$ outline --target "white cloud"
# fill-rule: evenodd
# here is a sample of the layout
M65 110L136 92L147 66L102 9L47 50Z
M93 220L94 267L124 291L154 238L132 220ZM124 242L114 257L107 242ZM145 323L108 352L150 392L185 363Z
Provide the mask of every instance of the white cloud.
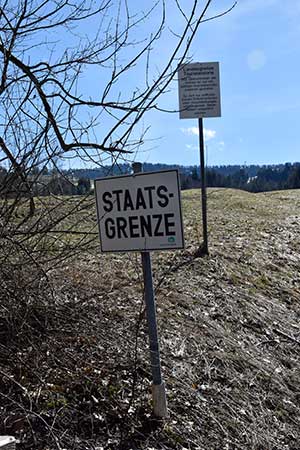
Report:
M186 149L191 150L198 150L199 147L194 145L186 144Z
M216 135L216 131L215 130L205 129L204 127L204 136L205 140L209 140L213 139Z
M199 129L196 127L189 127L187 128L180 128L181 131L185 134L190 136L194 135L199 136Z
M252 70L258 70L262 68L266 63L266 57L264 51L260 49L256 49L252 51L247 55L247 61L248 67Z
M199 136L199 131L198 127L190 127L186 128L181 128L180 130L185 134L189 136ZM217 131L204 128L204 139L207 141L212 139L216 136L216 132Z

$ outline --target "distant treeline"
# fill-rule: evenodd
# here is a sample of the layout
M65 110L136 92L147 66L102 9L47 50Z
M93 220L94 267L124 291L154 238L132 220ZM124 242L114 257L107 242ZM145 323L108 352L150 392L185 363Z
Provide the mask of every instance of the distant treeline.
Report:
M18 172L12 168L8 170L0 166L0 198L13 198L22 197L43 196L47 196L51 194L58 195L83 195L91 193L91 182L87 177L74 178L69 177L64 171L52 170L44 168L40 171L36 169L27 171L19 169Z
M51 194L64 195L84 195L92 192L94 179L113 175L128 174L132 172L131 165L127 163L90 169L48 170L47 168L31 170L20 173L0 167L0 197L9 197L35 195L47 195ZM214 166L206 168L206 183L208 187L221 187L236 188L254 192L300 188L300 163L287 163L283 164L259 166L260 165L240 166L242 165ZM201 183L199 166L187 166L144 163L143 168L144 172L174 169L179 169L182 189L188 189L200 187Z
M211 166L206 169L206 183L208 187L228 187L241 189L253 192L257 192L286 189L293 189L300 188L300 163L286 163L275 165L251 165L247 166L243 165L233 165ZM178 169L180 173L182 189L188 189L201 186L200 166L187 166L144 163L143 168L144 172L172 169ZM74 169L65 172L66 176L79 179L89 179L91 180L107 176L125 174L131 173L131 164L120 164L113 167L106 166L106 167L90 169Z

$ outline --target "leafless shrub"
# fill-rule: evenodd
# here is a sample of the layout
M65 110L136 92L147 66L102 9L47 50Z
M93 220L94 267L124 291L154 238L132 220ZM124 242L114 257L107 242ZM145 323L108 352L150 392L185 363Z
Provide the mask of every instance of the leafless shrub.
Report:
M87 379L83 357L65 362L61 344L51 340L51 331L59 329L60 317L69 317L70 329L62 329L66 334L75 332L80 325L80 305L70 305L67 295L62 303L49 274L64 261L81 253L92 251L96 244L95 214L92 198L59 195L59 191L51 190L46 176L47 170L62 183L69 183L61 169L77 161L100 166L134 158L146 138L147 129L140 125L147 112L164 110L158 100L167 91L179 65L187 61L190 46L202 22L213 19L208 14L212 0L204 2L193 0L186 6L177 1L155 0L139 11L127 0L83 0L71 2L64 0L1 0L0 5L0 233L1 240L0 261L0 289L1 411L13 412L17 419L3 428L6 433L21 425L35 446L40 432L39 448L51 441L56 448L60 448L57 439L57 428L64 437L63 426L67 428L65 434L68 448L82 448L71 440L73 429L72 421L75 417L83 431L87 409L75 411L79 403L73 403L67 389L78 389L80 400L85 401L85 395L93 395L98 380L96 371ZM173 47L164 63L159 65L156 60L159 48L170 31ZM48 363L58 367L59 384L64 386L67 401L46 382L53 378ZM37 376L32 368L32 362L41 370L38 391L29 393L22 387ZM41 346L46 339L60 355L49 362ZM91 412L86 428L89 433L103 421ZM168 14L175 9L181 22L174 30ZM80 367L84 378L63 377ZM98 349L94 356L109 360L110 354ZM136 325L130 330L133 341L136 336ZM97 86L89 87L98 76ZM95 311L91 308L89 313L91 321ZM39 195L49 191L48 197ZM31 369L26 368L30 359ZM47 407L53 412L44 412Z

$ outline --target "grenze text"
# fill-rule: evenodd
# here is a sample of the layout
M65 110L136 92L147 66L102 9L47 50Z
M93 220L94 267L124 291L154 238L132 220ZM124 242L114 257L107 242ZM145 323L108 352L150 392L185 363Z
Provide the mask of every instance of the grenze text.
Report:
M162 236L175 236L175 222L173 213L157 213L157 208L164 208L168 206L170 199L174 197L173 193L168 192L168 188L163 185L157 186L151 186L139 187L134 192L127 189L118 189L110 191L106 191L102 194L103 210L108 214L104 217L105 233L108 239L159 237ZM150 210L156 208L155 214L138 215L118 214L113 217L109 216L111 212L120 213L128 211Z

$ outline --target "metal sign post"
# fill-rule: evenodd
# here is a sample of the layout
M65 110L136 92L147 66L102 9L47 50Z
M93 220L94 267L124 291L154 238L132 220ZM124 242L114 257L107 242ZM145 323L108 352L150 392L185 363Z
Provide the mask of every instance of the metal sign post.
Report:
M205 176L204 151L203 117L221 117L220 94L219 66L218 62L204 63L192 63L183 65L179 67L178 76L180 119L185 119L198 118L199 132L200 156L201 187L202 201L203 242L198 250L197 255L208 255L207 211L206 183Z
M161 370L159 345L157 328L156 313L156 308L154 294L150 251L143 251L141 254L143 270L144 286L144 297L145 301L149 339L150 353L152 376L153 379L152 390L153 410L155 415L162 418L168 416L167 407L167 401L166 397L165 384L162 379ZM132 166L134 173L138 173L142 171L142 163L133 163Z
M134 175L125 175L114 177L108 177L95 180L95 190L100 242L101 252L118 252L137 251L141 252L144 283L144 296L146 308L152 376L153 380L152 389L153 408L155 416L163 418L167 416L167 405L165 385L162 379L154 293L152 275L150 251L159 250L172 250L184 248L184 242L180 195L180 179L178 170L168 170L143 173L141 163L132 164Z
M207 206L206 183L205 169L204 150L204 142L203 123L203 119L199 117L198 121L199 131L199 137L200 159L200 163L201 185L202 207L202 214L203 236L203 241L202 246L198 249L199 255L209 255L208 247L208 243L207 220Z

